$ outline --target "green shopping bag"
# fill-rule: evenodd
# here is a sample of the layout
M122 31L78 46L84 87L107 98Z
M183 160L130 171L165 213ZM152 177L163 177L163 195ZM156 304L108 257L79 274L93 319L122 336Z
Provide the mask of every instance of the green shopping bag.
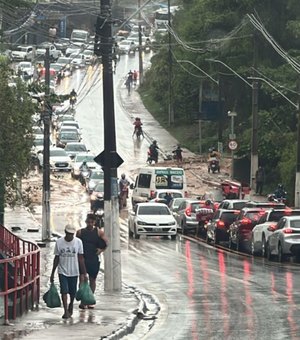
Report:
M52 308L56 308L61 307L61 301L60 296L54 283L51 283L50 288L43 296L43 299L47 306L47 307Z
M96 301L93 293L87 281L80 283L80 287L76 294L76 300L81 302L84 305L92 305L96 304Z

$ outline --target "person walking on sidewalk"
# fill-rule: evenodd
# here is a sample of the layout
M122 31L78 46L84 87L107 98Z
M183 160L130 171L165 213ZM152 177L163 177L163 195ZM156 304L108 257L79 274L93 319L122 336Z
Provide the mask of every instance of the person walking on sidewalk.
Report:
M86 219L86 227L78 230L76 236L81 240L83 244L84 254L84 260L87 273L89 277L90 287L94 294L96 287L96 280L100 267L99 255L106 249L108 243L103 230L98 228L95 226L96 218L94 214L88 213ZM80 304L79 308L84 309L87 307L81 304ZM93 308L92 306L88 306L89 308Z
M82 241L78 238L73 236L76 232L76 228L70 225L65 225L65 236L60 238L56 242L54 253L55 256L53 262L52 272L50 278L50 283L54 282L54 275L57 267L58 271L59 279L64 311L62 318L66 319L72 316L73 312L73 304L77 289L78 277L81 271L85 281L87 277L83 254L84 251ZM68 293L70 297L70 302L68 306Z
M258 195L262 195L263 187L265 179L265 175L264 170L262 167L263 166L259 166L258 170L257 170L255 175L256 183L256 194Z

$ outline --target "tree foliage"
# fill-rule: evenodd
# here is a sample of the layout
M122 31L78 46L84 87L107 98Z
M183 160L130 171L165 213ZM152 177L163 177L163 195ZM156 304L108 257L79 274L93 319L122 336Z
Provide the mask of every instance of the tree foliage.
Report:
M25 174L29 167L30 161L30 152L32 145L32 137L31 133L32 127L32 122L31 118L34 113L34 108L32 104L31 99L27 92L26 86L19 80L15 87L9 87L9 82L10 70L4 62L0 64L0 117L0 178L0 214L4 210L4 189L5 185L14 186L17 178L21 178Z
M238 154L250 157L251 121L251 88L219 63L210 62L206 59L217 59L228 65L244 78L251 76L265 77L293 102L297 102L297 88L298 74L273 48L264 36L250 23L247 14L254 14L274 38L279 45L300 62L299 54L300 46L300 2L296 0L283 1L279 0L184 0L182 4L182 8L176 15L172 24L173 30L182 43L173 38L173 61L174 65L173 100L177 124L192 124L191 112L197 112L199 103L198 89L203 73L190 65L182 64L177 60L189 60L213 77L220 80L220 96L225 99L224 115L220 122L223 133L221 141L227 144L230 123L226 116L228 110L235 110L238 114L236 121L236 133L240 148ZM296 140L297 118L295 107L265 83L261 81L259 93L259 153L260 163L265 166L269 180L283 182L291 193L293 191L296 157L296 153L291 143ZM152 58L152 67L147 73L143 91L147 91L161 106L166 118L168 110L168 46L166 38L160 45L160 51ZM204 137L215 136L215 142L218 142L218 125L210 123L204 133ZM256 70L253 70L255 56ZM198 51L193 51L190 47Z

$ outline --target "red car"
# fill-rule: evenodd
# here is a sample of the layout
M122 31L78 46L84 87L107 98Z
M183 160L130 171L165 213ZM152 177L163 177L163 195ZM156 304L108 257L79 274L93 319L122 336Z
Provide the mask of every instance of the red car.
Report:
M239 250L243 249L248 250L250 249L250 246L252 230L257 224L261 216L265 213L265 209L259 208L243 208L237 217L236 221L231 224L229 228L229 248Z

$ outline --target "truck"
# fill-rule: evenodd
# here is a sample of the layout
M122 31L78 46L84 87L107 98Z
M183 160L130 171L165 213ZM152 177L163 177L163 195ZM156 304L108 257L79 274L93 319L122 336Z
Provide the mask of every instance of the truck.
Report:
M69 39L73 42L89 43L90 36L89 32L85 30L75 29L74 29L71 34L71 38Z

